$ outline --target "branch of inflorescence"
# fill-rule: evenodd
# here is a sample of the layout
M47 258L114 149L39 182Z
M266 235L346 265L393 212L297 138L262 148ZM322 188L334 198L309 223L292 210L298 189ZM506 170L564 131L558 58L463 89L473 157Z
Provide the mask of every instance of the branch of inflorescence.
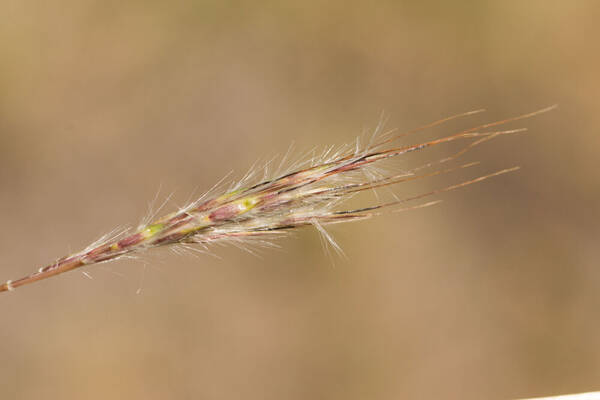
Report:
M444 167L477 146L500 136L522 132L526 129L496 130L492 128L547 112L557 107L552 106L534 112L503 120L480 125L443 137L410 145L392 145L408 136L451 120L472 115L484 111L479 110L452 116L404 133L382 132L381 123L365 146L344 146L338 151L328 150L320 157L311 157L309 161L291 166L288 171L280 172L268 179L266 171L262 179L252 181L256 171L251 170L245 177L227 190L218 191L218 185L199 199L166 216L144 223L132 232L125 232L115 236L108 235L79 252L63 257L31 274L16 280L10 280L0 285L0 292L9 291L78 268L131 256L154 247L199 245L204 247L215 242L231 243L258 238L265 240L284 232L306 226L313 226L331 240L321 227L328 224L352 221L371 217L387 209L397 208L393 211L401 211L429 206L440 202L435 201L404 207L402 205L456 189L516 170L520 167L508 168L435 190L404 198L395 198L391 201L371 204L355 209L344 209L341 204L357 193L448 173L478 165L473 163ZM374 167L387 160L455 141L467 141L460 150L443 158L428 162L397 174L381 174Z

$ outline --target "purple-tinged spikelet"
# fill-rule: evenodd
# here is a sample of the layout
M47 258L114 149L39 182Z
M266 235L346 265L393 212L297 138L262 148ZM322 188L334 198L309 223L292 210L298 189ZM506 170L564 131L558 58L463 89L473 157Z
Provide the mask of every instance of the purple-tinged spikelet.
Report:
M381 138L375 144L375 138L364 148L346 149L332 155L330 148L321 159L310 166L244 186L245 179L228 192L212 197L206 196L173 213L141 226L135 232L120 235L95 243L78 253L64 257L28 276L0 285L0 292L13 290L18 287L87 265L113 260L155 247L183 244L207 244L213 242L270 235L308 225L314 226L325 235L322 225L356 220L373 216L379 210L465 186L495 176L516 170L517 166L426 193L411 197L351 210L340 209L339 204L356 193L441 174L475 165L471 163L423 173L419 171L454 160L476 145L501 135L519 132L524 130L484 131L490 128L545 112L555 107L551 107L536 112L505 120L482 125L442 138L407 146L391 147L391 143L413 132ZM461 151L443 159L428 163L397 175L377 176L368 172L368 168L381 161L456 140L471 140ZM476 111L447 118L417 129L422 130L462 116L473 115ZM432 205L435 201L407 208L414 208Z

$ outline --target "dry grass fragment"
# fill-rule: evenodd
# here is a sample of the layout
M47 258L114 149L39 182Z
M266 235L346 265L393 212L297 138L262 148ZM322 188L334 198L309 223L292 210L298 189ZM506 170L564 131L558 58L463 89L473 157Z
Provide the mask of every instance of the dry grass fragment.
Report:
M436 200L401 208L405 204L459 188L493 177L517 170L517 167L508 168L425 193L370 205L356 209L344 209L341 204L356 193L386 187L471 167L477 163L448 166L475 146L500 136L520 132L525 129L495 130L498 126L549 111L555 106L509 119L485 124L433 140L407 145L394 145L398 140L418 131L435 126L456 118L472 115L481 111L475 111L449 117L403 134L382 133L380 126L366 145L345 146L336 151L329 149L320 157L313 157L302 165L297 164L286 172L276 172L273 177L254 180L255 170L228 189L218 193L214 188L199 199L176 211L153 221L149 220L133 231L124 231L106 236L81 251L61 258L31 274L16 280L9 280L0 286L1 293L81 267L119 259L159 246L205 246L214 242L238 241L256 238L263 241L282 233L305 226L315 226L335 249L339 249L324 229L324 225L370 218L385 209L407 210L437 204ZM460 151L444 158L424 164L398 174L381 174L374 167L386 160L454 141L468 141ZM287 156L280 162L280 167L285 163Z

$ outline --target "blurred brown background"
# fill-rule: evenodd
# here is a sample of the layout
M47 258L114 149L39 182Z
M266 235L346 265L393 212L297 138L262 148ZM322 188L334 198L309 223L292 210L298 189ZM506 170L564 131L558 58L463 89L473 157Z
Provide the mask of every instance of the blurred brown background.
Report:
M3 0L0 15L0 229L0 280L18 278L70 251L78 250L118 225L137 223L162 183L162 196L176 191L168 210L185 201L195 188L201 193L232 169L240 176L255 160L283 153L293 140L300 150L352 141L358 133L374 128L384 109L390 117L387 127L409 129L452 114L484 107L489 112L433 130L418 138L435 136L558 103L559 110L515 125L529 127L529 134L497 139L465 157L483 164L463 178L520 164L522 171L441 196L443 205L330 228L349 257L331 263L312 229L280 241L282 251L263 251L260 259L232 247L215 248L216 257L177 256L165 250L148 253L140 261L125 261L88 268L92 281L77 271L0 296L0 394L6 399L396 399L403 398L494 399L600 390L600 221L598 152L600 148L599 3L595 1L402 2L398 1L249 1L245 2L75 1L44 2ZM461 175L420 183L398 194L410 194L458 181Z

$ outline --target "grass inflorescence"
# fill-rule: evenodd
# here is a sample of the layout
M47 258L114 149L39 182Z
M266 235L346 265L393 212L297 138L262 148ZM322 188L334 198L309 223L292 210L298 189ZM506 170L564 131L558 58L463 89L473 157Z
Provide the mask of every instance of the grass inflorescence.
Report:
M508 168L419 195L371 204L361 208L349 209L342 208L342 202L357 193L442 174L476 165L471 163L450 167L448 163L458 158L475 146L499 136L524 131L524 129L493 130L498 126L549 111L552 107L504 120L481 125L433 140L402 146L393 144L414 132L435 126L455 118L471 115L481 111L474 111L450 117L403 134L383 133L378 129L365 146L356 145L346 146L334 152L331 148L318 158L311 158L306 166L297 166L291 171L277 174L271 180L266 177L252 184L252 173L221 193L209 192L199 199L168 215L142 224L135 230L107 236L76 253L63 257L31 274L20 279L7 281L0 286L0 292L13 290L21 286L48 278L77 268L130 256L154 247L199 245L205 247L211 243L269 237L305 226L313 226L330 240L322 225L358 220L374 216L383 209L397 207L402 210L428 206L438 202L432 201L404 207L402 205L516 170L518 167ZM467 142L461 150L451 155L396 174L382 174L371 168L383 161L446 143L461 140Z

